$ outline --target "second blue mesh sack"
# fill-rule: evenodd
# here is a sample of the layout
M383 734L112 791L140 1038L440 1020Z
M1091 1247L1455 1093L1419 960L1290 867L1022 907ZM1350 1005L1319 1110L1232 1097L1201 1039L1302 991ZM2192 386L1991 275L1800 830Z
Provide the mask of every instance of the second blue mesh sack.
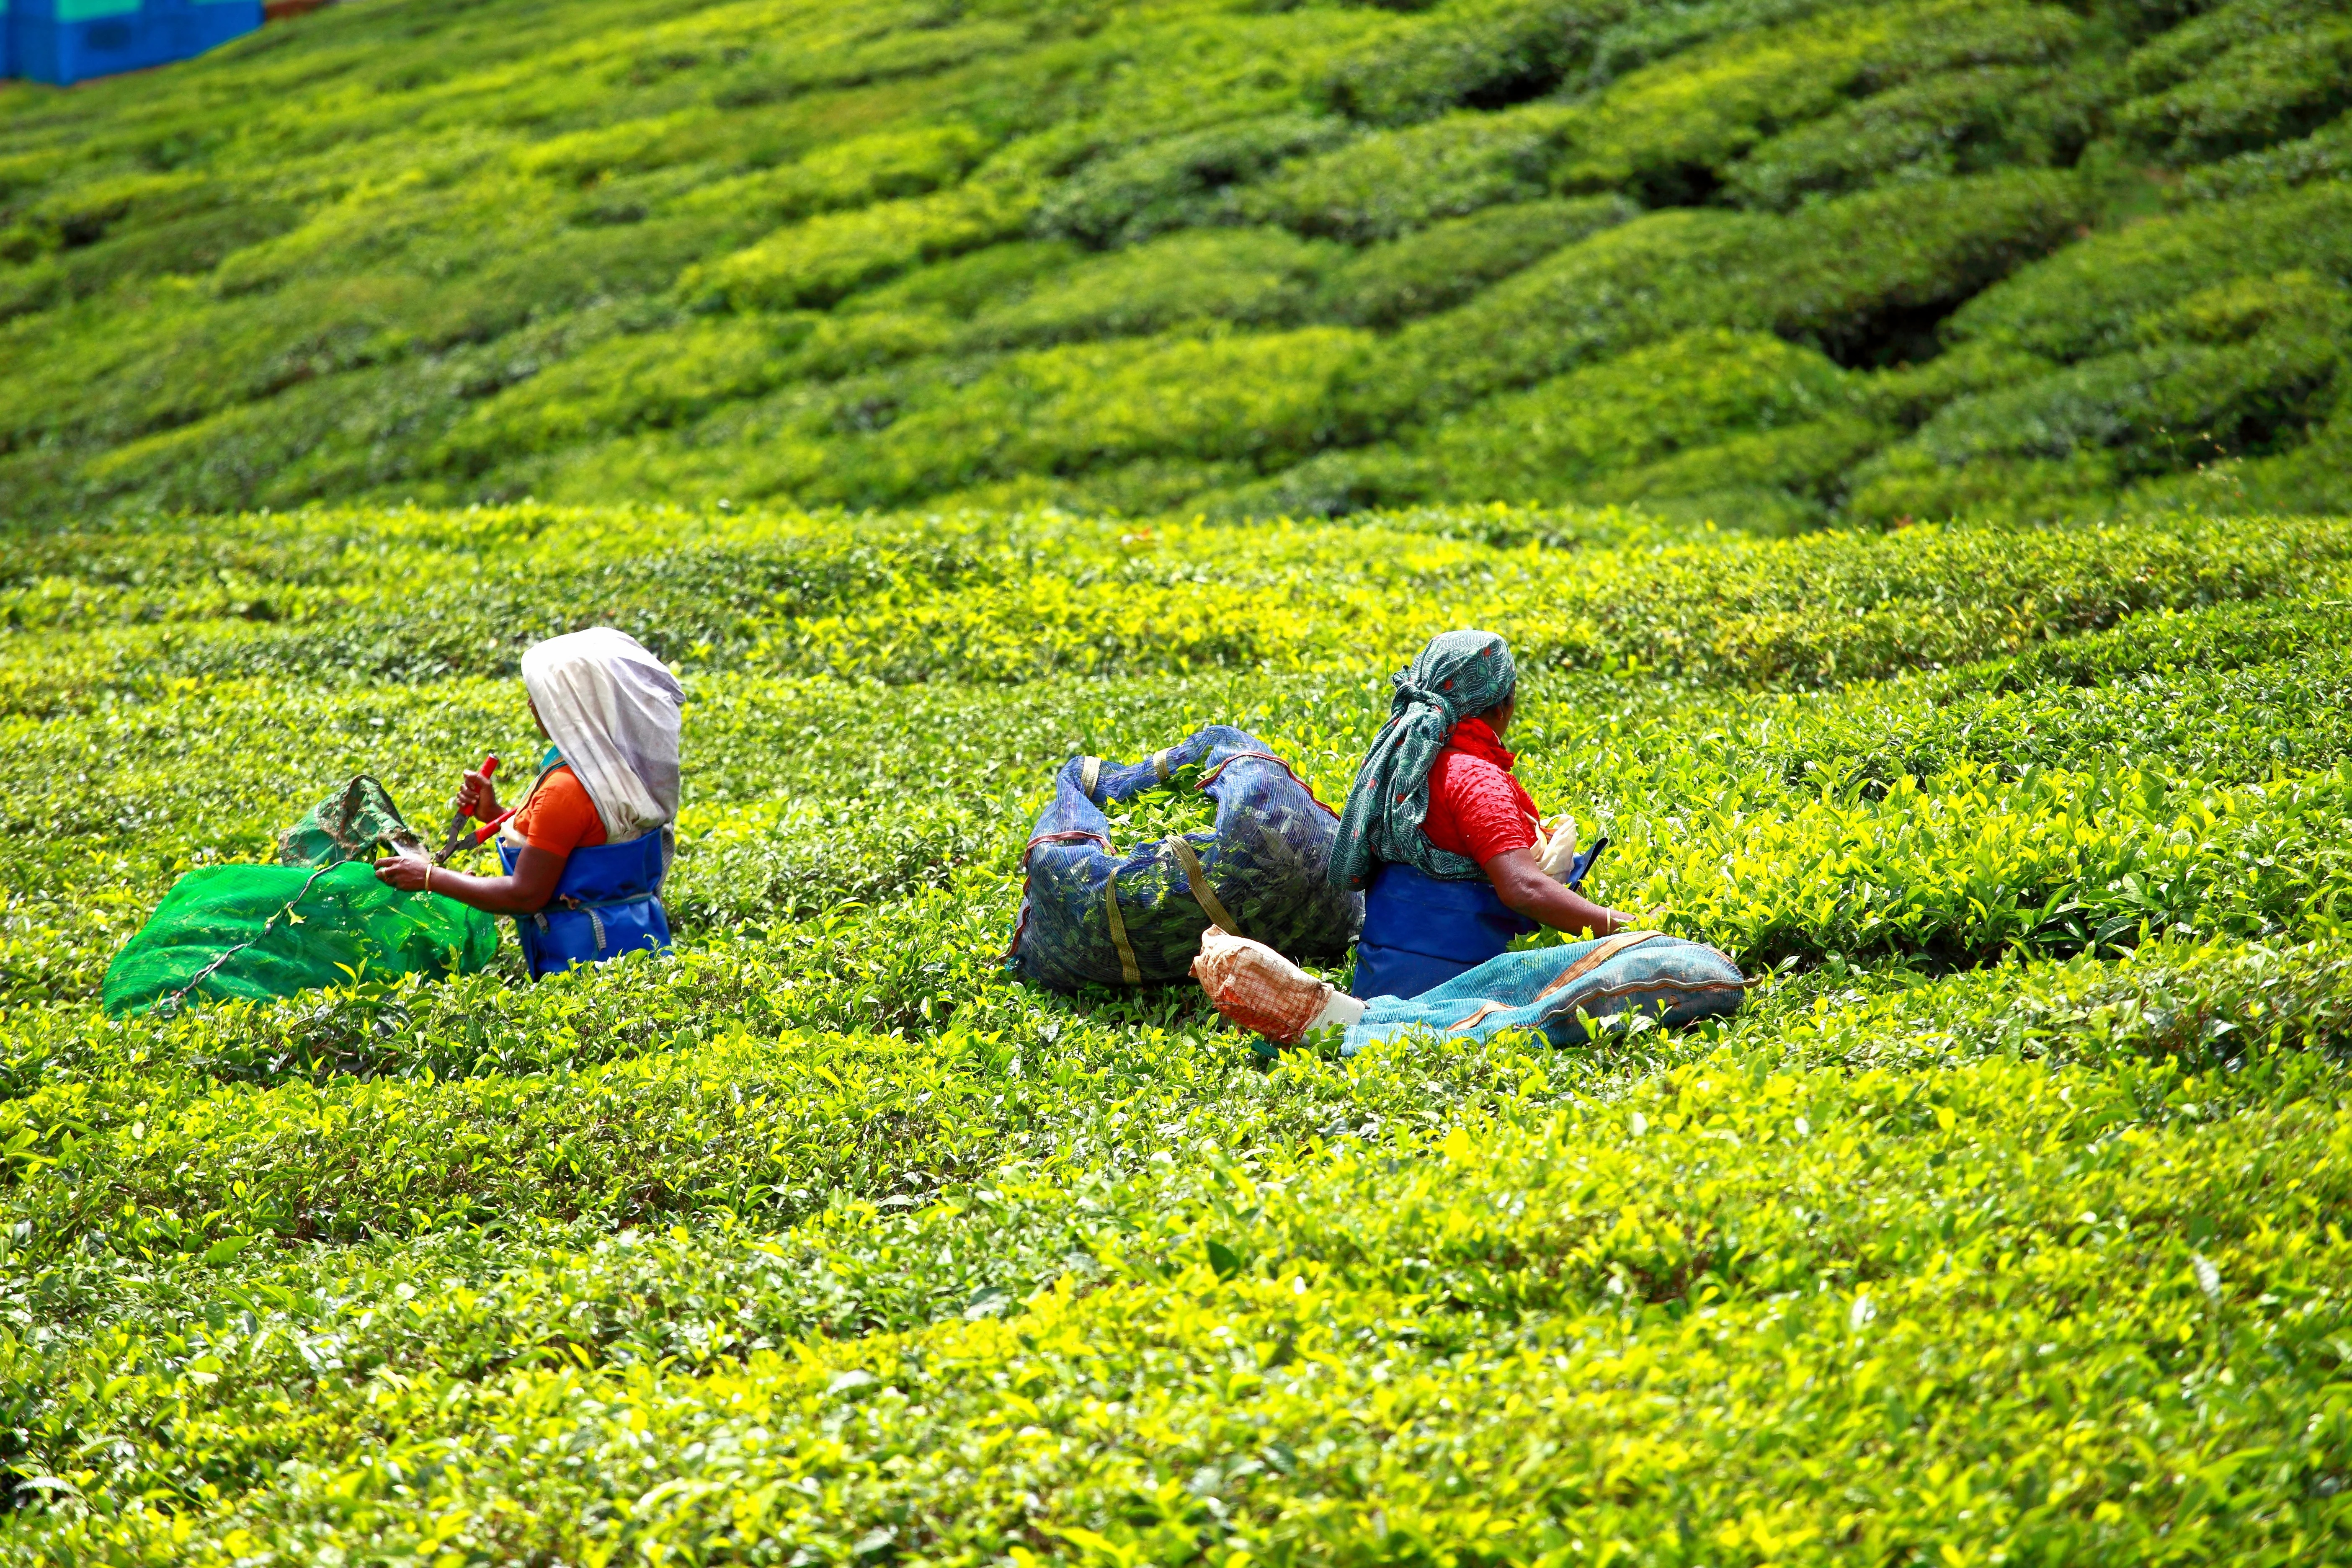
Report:
M1230 726L1210 726L1148 759L1118 765L1093 757L1074 757L1056 773L1055 796L1040 816L1027 842L1024 893L1008 963L1023 979L1065 993L1089 983L1133 985L1186 978L1203 929L1211 923L1266 943L1297 960L1339 960L1361 925L1362 897L1333 890L1326 876L1338 818L1288 767L1253 736ZM1125 849L1115 844L1106 807L1129 803L1153 791L1195 786L1215 802L1213 828L1172 834Z

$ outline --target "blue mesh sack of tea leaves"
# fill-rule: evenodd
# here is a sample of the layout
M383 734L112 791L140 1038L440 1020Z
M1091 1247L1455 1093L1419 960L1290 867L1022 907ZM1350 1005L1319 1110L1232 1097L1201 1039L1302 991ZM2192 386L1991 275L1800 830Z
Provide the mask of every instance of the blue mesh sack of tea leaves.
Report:
M1326 877L1339 819L1279 758L1244 731L1211 725L1145 760L1118 766L1092 756L1073 757L1056 774L1054 798L1038 818L1026 845L1024 894L1007 963L1022 978L1055 991L1071 992L1088 983L1129 985L1186 978L1204 928L1212 924L1264 942L1297 960L1339 960L1362 923L1362 896L1335 891Z

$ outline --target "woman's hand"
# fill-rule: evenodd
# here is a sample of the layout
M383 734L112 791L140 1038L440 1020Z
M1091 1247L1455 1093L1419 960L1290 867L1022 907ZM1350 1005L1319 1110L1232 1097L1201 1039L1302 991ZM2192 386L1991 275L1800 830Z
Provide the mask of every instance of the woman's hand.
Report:
M432 862L422 855L387 857L375 861L373 869L380 881L403 891L426 891L433 868Z
M453 805L478 821L489 821L499 813L494 786L489 777L478 769L466 772Z
M408 891L427 890L491 914L528 915L545 908L551 900L568 858L567 855L535 847L522 848L512 874L485 878L438 866L421 857L389 857L374 863L378 878L390 886Z

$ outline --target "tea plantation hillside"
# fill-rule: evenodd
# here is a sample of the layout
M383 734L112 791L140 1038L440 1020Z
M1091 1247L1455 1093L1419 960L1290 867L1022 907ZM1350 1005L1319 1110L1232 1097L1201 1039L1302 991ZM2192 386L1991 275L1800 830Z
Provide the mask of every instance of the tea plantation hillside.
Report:
M2334 0L1459 0L1285 4L1282 0L368 0L273 26L193 64L70 90L0 87L0 516L37 527L88 517L358 500L1059 505L1089 512L1321 515L1435 501L1611 502L1770 532L1822 521L2100 516L2115 508L2326 510L2352 504L2339 367L2352 317L2352 21Z
M1442 508L1249 528L1092 521L1050 511L924 521L539 506L448 510L356 508L43 532L9 557L0 686L0 1560L29 1563L2323 1563L2352 1554L2352 1106L2342 1088L2352 988L2352 522L2175 513L2100 527L1938 526L1771 541L1606 512ZM1003 971L1028 822L1071 752L1139 757L1211 720L1245 724L1336 800L1386 707L1385 672L1433 630L1468 622L1506 631L1522 657L1522 769L1538 798L1613 837L1601 896L1728 951L1758 982L1739 1016L1699 1031L1616 1030L1580 1048L1434 1040L1262 1059L1187 986L1056 998ZM689 694L675 951L530 984L509 950L485 973L106 1020L96 999L109 957L186 868L268 856L275 829L361 768L423 819L481 749L530 754L515 656L531 637L593 619L635 630L681 670Z

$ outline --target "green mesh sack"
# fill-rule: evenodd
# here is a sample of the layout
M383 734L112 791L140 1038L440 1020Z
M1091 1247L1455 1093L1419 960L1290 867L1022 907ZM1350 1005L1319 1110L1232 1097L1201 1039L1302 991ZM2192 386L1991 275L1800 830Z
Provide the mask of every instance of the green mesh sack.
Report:
M371 775L357 775L342 789L322 800L280 835L277 855L280 865L314 867L374 858L380 845L400 852L415 852L423 847L383 785Z
M215 865L185 873L109 967L101 996L109 1016L157 1008L167 1011L205 997L275 998L359 979L473 973L495 954L499 936L493 917L438 895L398 891L378 880L366 859L379 842L406 847L415 842L380 784L363 778L317 807L280 838L280 854L319 856L307 865Z

